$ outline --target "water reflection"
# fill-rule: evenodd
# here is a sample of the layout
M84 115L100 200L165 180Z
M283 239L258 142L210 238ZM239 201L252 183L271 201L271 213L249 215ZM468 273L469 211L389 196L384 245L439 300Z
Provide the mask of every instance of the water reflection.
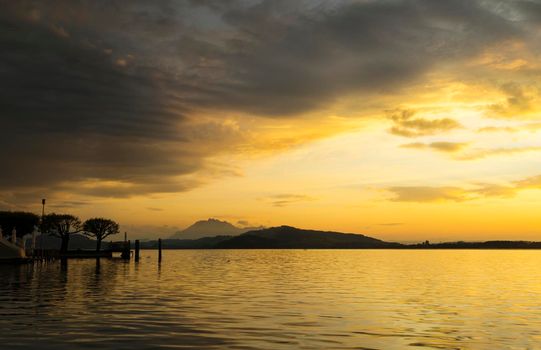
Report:
M204 349L360 349L396 349L421 347L443 349L470 348L534 348L541 343L541 309L538 305L541 287L537 282L540 276L541 252L528 251L229 251L166 251L166 260L160 265L155 252L142 251L140 263L128 262L118 259L74 260L0 267L0 345L7 349L33 349L38 342L43 349L73 349L95 347L103 349L154 349L162 347Z

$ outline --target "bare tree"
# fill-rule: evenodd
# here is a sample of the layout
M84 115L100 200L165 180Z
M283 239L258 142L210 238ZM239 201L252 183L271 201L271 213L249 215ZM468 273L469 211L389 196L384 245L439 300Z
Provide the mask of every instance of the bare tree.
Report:
M78 233L82 231L82 224L79 218L75 216L68 214L57 214L53 213L44 216L43 221L44 230L49 233L49 235L57 237L61 239L61 244L60 253L66 253L68 249L69 241L72 234Z
M109 219L101 218L93 218L86 220L83 226L84 234L96 238L96 251L99 252L101 248L101 242L107 237L111 235L119 233L119 225L114 221Z

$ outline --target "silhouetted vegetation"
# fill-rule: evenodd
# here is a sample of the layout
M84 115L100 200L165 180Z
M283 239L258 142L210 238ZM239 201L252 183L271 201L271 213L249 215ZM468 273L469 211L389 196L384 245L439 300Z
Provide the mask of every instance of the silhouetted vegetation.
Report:
M39 217L32 213L28 212L14 211L16 212L8 211L0 211L0 226L2 230L4 235L10 235L15 227L18 237L22 237L27 234L31 234L39 223Z
M83 230L81 221L78 217L68 214L59 214L53 213L44 216L43 220L43 224L44 232L46 232L50 235L61 239L60 253L63 254L67 252L70 238L71 235L77 233L81 232Z
M83 226L83 233L96 239L96 251L100 252L102 240L111 235L119 233L119 225L114 221L109 219L101 218L92 218L87 220L86 220Z

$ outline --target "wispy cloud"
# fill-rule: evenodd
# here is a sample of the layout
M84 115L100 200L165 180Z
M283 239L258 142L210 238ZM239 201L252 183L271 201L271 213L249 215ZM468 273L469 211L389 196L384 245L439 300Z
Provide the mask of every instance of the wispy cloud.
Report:
M404 223L396 222L398 223L393 222L391 223L380 223L376 225L381 226L388 226L386 227L400 226L404 225Z
M415 143L410 143L401 145L400 148L423 150L433 151L448 154L452 159L456 160L471 161L496 156L503 156L524 153L541 151L541 146L510 147L508 148L471 148L470 143L462 142L440 142L424 143L419 142Z
M407 137L417 137L437 134L443 132L460 128L463 126L453 119L449 118L432 119L428 119L420 117L415 117L417 111L409 110L398 110L390 112L389 119L393 121L394 126L388 131L395 135Z
M262 199L268 202L272 205L276 207L283 207L287 206L301 202L312 201L316 199L314 197L302 194L278 194L266 197Z
M422 149L435 150L435 151L447 153L453 153L458 152L462 150L468 146L468 143L454 142L434 142L430 143L410 143L399 146L403 148Z
M157 211L155 212L163 211L163 209L162 208L152 207L147 207L147 210L152 211Z
M53 208L63 209L76 208L80 207L87 206L93 203L89 201L84 201L70 200L72 201L66 200L68 201L62 201L55 203L49 204L48 207Z
M392 201L405 202L427 202L450 201L463 201L467 199L466 197L467 193L464 189L457 187L443 187L421 186L396 186L388 188L388 189L393 195Z
M541 151L541 146L530 146L526 147L519 147L505 148L483 149L474 149L468 152L466 152L455 157L455 159L460 160L476 160L480 159L495 156L520 154L518 153L536 152Z
M499 184L481 183L473 185L469 187L445 186L398 186L386 188L393 196L390 201L405 202L417 202L421 203L440 202L450 201L455 202L461 202L495 197L500 198L509 198L513 197L519 192L524 190L541 189L541 175L537 175L508 183L509 184Z
M501 90L506 96L505 101L490 105L487 111L493 116L511 118L523 118L533 111L537 110L539 92L539 88L530 86L522 85L517 83L509 82L501 86Z
M511 126L490 126L479 128L476 132L483 133L494 133L498 132L515 133L522 131L529 131L533 132L541 130L541 123L529 123Z

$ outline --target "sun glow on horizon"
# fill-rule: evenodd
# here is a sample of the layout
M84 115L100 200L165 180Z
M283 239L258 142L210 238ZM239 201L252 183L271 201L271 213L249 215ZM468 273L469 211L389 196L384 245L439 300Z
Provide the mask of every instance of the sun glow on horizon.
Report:
M319 6L275 4L272 11L249 1L221 6L187 3L173 11L152 5L142 8L135 3L105 17L100 6L85 5L77 22L71 15L78 5L64 4L53 10L40 5L12 4L4 16L19 29L1 37L11 49L2 61L12 68L3 79L13 86L4 98L9 105L1 120L7 129L1 156L11 162L0 183L0 209L39 211L39 198L48 197L51 211L68 211L84 217L111 216L144 237L166 226L172 230L209 217L268 226L287 224L299 227L363 233L393 241L430 240L526 239L541 240L541 219L536 215L541 199L541 122L539 22L520 2L494 8L476 0L460 6L427 4L406 12L402 2L322 2ZM43 54L43 60L24 62L18 59L29 52Z

